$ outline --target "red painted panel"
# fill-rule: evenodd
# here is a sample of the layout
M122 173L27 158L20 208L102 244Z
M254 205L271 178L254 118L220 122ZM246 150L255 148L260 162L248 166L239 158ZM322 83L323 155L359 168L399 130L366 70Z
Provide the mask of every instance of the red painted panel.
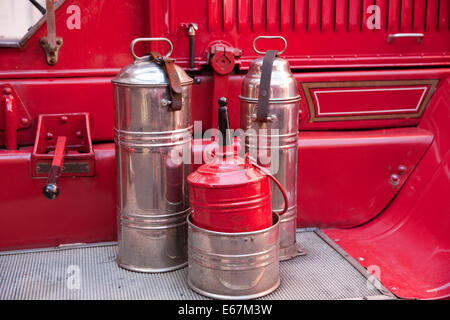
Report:
M439 30L442 31L449 31L450 10L450 0L440 0L439 5L440 3L439 10Z
M265 31L265 0L252 0L252 31L255 32L260 32Z
M361 1L359 0L349 0L349 5L348 12L349 16L348 21L349 19L348 27L349 31L360 31L361 29Z
M325 230L332 239L339 239L338 243L354 257L362 257L361 264L366 267L376 268L377 276L385 286L398 296L404 298L441 299L450 297L450 275L449 271L450 251L450 238L448 234L450 227L448 197L450 193L450 126L448 125L450 117L450 82L448 79L445 85L437 92L432 105L426 112L419 126L434 133L435 140L390 206L381 214L369 223L357 228L343 231L337 230Z
M399 20L400 14L401 4L401 0L390 0L389 2L388 13L389 11L388 20L388 30L390 33L394 33L399 31L400 27L400 18Z
M208 14L207 18L208 24L208 31L213 32L215 32L221 29L221 23L222 19L220 19L220 13L221 15L220 6L220 0L210 0L212 1L208 1ZM159 19L153 19L158 22Z
M408 113L417 113L427 93L430 89L430 85L418 85L416 86L387 86L382 88L378 87L329 88L325 89L311 89L317 117L358 115L379 114Z
M280 30L283 34L283 32L291 31L293 27L293 22L294 14L293 16L294 8L294 0L280 0L280 20Z
M334 6L335 2L334 0L323 0L322 3L322 31L326 32L329 31L334 31L335 15L335 10Z
M411 32L413 20L412 21L413 7L413 0L403 0L402 3L401 8L400 29L401 32Z
M304 85L308 83L318 84L335 88L334 82L343 82L349 85L356 85L360 83L382 80L387 82L392 81L409 81L421 79L428 82L434 79L439 80L438 88L447 78L450 73L450 69L438 69L434 70L413 70L405 71L396 70L353 72L306 73L294 75L299 82L301 99L300 104L301 113L299 125L300 130L318 130L368 128L380 128L404 126L414 126L419 123L420 117L414 118L400 114L396 115L359 115L355 115L351 118L335 118L329 117L320 119L325 121L314 121L314 114L310 114L308 100L305 91ZM346 112L350 105L356 106L353 97L345 99L339 100L339 103L329 104L330 108ZM386 101L376 98L381 107L383 105L388 105L395 96L389 96ZM368 101L361 99L361 105L368 105ZM379 117L379 120L371 120L366 117ZM413 107L417 107L417 102ZM401 120L399 117L405 117ZM404 101L400 101L402 105Z
M92 136L94 141L99 141L112 140L113 134L113 114L112 87L110 78L93 78L44 79L24 80L16 80L5 82L0 81L0 83L8 83L12 85L29 111L33 119L32 125L29 129L19 130L18 134L19 140L19 145L32 145L34 141L38 114L90 112L92 123Z
M368 30L367 23L370 17L374 14L373 7L372 7L374 4L374 0L363 0L362 3L362 31L365 32L373 32L373 30L369 29Z
M427 5L426 0L415 0L414 3L414 11L413 32L423 32L425 29L425 21L426 7Z
M307 18L308 10L307 8L308 0L295 0L294 7L295 20L294 27L294 32L302 32L306 31L307 27Z
M91 118L92 138L94 142L113 141L113 91L111 83L111 77L81 77L79 78L66 78L14 80L6 81L0 80L0 85L7 83L12 86L28 109L33 119L30 128L18 130L18 142L20 146L32 145L34 141L38 114L89 112ZM205 130L209 128L211 116L208 108L211 98L212 78L199 76L200 85L194 85L192 98L193 108L193 118L202 122ZM3 131L0 130L0 146L4 145ZM239 116L233 109L233 116Z
M388 14L388 1L382 0L376 0L375 3L380 9L380 27L383 31L387 30Z
M235 14L236 16L236 4L234 0L223 0L223 29L225 32L233 30L233 29L236 25L236 19Z
M437 23L438 19L437 20L439 8L439 0L427 0L427 4L426 25L426 31L432 31L436 30L438 25Z
M378 214L386 207L414 169L416 165L433 140L433 135L429 131L413 128L365 131L333 132L302 132L299 136L298 197L299 212L298 219L298 225L302 227L318 226L323 227L332 226L342 228L350 228L366 222ZM390 180L391 174L399 174L400 182L394 186ZM402 165L406 166L408 171L400 176L398 168Z
M200 26L196 37L195 58L195 69L200 70L201 65L208 64L207 53L209 44L215 40L223 40L241 49L243 53L240 63L241 69L247 69L250 61L255 55L252 49L252 39L266 30L266 0L252 0L251 5L251 19L247 20L247 27L239 29L235 25L244 26L242 21L237 22L235 1L220 1L197 1L194 7L190 2L154 0L144 0L134 1L130 4L120 0L113 0L98 2L83 0L67 0L59 9L56 15L57 34L64 39L58 63L51 67L46 64L44 53L39 43L39 39L46 34L45 26L40 28L28 41L25 49L0 48L0 69L7 78L14 77L33 76L37 73L46 76L66 76L71 73L110 75L112 70L122 67L130 62L129 44L133 38L151 35L168 36L174 44L173 56L182 67L188 67L188 44L187 33L179 27L181 23L195 22ZM335 25L336 35L332 32L318 32L323 21L327 30L329 18L327 8L322 16L322 6L320 1L310 1L309 7L306 0L297 0L292 8L293 12L288 13L285 5L280 13L279 2L269 2L269 7L274 3L278 4L274 12L269 12L270 33L275 34L282 32L288 42L288 49L286 53L290 58L291 65L298 68L335 67L355 66L353 67L413 65L449 65L449 55L442 54L449 51L447 20L440 21L443 26L439 32L430 29L421 44L412 39L398 39L390 44L386 42L387 36L383 29L372 32L362 32L357 30L359 23L364 27L366 23L361 15L365 8L360 8L359 17L355 2L344 0L336 0ZM69 30L66 25L68 15L65 10L73 3L81 8L81 29ZM391 0L389 4L389 26L395 29L388 32L397 32L400 21L400 0ZM294 30L285 29L288 22L283 17L295 16ZM437 9L434 22L427 15L427 23L438 25ZM430 0L426 10L432 7L434 3ZM308 33L306 26L308 19L311 26ZM114 33L114 37L97 36ZM441 6L445 6L447 2L441 1ZM308 7L311 15L307 17ZM158 48L163 45L155 44Z
M79 72L104 72L112 68L120 68L130 63L132 59L129 53L129 45L133 39L148 34L147 4L148 0L124 1L111 0L105 1L66 0L56 13L56 34L64 39L64 43L59 53L59 59L56 65L50 66L46 63L45 54L39 43L40 38L47 35L45 24L30 38L23 49L0 48L0 68L1 72L9 71L15 73L19 71L26 71L30 73L38 71L45 73L47 77L70 70L75 70ZM81 24L79 29L68 29L67 20L71 14L66 8L71 5L77 5L80 9ZM165 32L166 28L160 31Z
M280 9L278 0L266 0L266 31L272 33L278 31L279 31L279 20L280 12L279 14Z
M241 0L243 1L238 1L238 31L241 32L247 31L248 32L251 28L251 0Z
M321 23L321 2L319 1L309 1L308 6L308 32L316 32L320 31Z
M64 177L59 179L60 193L56 200L47 200L42 194L42 187L46 184L46 179L31 178L30 159L31 148L22 149L21 151L9 152L0 151L1 184L0 201L0 248L4 250L56 246L60 244L69 243L112 241L116 239L115 176L114 144L95 145L96 173L95 177ZM8 183L12 181L20 181L20 183Z

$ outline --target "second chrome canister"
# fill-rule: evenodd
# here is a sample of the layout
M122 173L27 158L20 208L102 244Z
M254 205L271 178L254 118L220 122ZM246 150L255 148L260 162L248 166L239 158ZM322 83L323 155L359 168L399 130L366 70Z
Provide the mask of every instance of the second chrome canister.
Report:
M283 37L275 36L260 36L254 39L253 47L258 54L265 54L256 49L255 42L260 38L284 40L285 48L282 52L268 51L264 57L252 61L250 65L249 70L242 83L240 99L240 124L245 136L245 152L249 152L258 162L272 173L285 189L288 199L288 209L280 218L280 260L286 260L303 253L296 242L297 190L298 118L300 96L298 90L297 83L290 69L288 61L278 56L285 51L287 44ZM283 207L283 198L281 193L271 181L272 199L272 209L276 212L280 212Z
M186 180L191 170L190 157L192 128L191 109L191 93L193 80L179 67L173 64L173 60L168 58L172 50L172 43L166 38L138 38L131 43L130 50L135 59L134 63L122 69L112 81L114 86L114 102L117 187L118 239L118 250L117 261L120 267L138 272L163 272L177 269L187 265L187 224L186 219L189 212L188 190ZM139 57L134 52L134 44L143 41L166 41L170 46L170 51L164 58L155 54Z

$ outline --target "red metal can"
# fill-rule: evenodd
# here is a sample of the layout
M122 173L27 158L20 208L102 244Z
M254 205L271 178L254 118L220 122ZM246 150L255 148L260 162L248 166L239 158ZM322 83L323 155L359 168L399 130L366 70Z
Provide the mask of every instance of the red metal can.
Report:
M244 159L236 155L232 150L230 150L224 154L218 154L210 163L203 165L196 171L188 175L189 195L190 204L192 211L192 222L198 227L213 231L235 233L261 230L272 226L271 191L270 192L269 176L250 162L248 154Z

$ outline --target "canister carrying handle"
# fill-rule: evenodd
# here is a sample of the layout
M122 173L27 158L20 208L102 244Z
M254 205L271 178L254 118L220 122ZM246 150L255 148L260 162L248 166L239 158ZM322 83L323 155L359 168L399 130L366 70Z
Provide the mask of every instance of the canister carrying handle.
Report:
M284 201L284 208L282 212L278 213L276 213L280 216L284 214L287 211L288 207L288 200L287 195L283 187L279 181L269 172L265 169L259 165L258 165L254 159L253 160L247 152L244 157L245 164L246 163L250 163L264 174L268 176L277 186L282 194Z
M139 42L155 42L160 41L167 42L169 45L169 52L164 56L162 57L167 58L172 54L173 49L173 45L171 41L169 39L160 37L156 37L154 38L137 38L132 41L130 45L130 51L135 60L142 59L147 56L140 57L135 54L134 49L135 44Z
M169 82L169 88L171 99L169 103L168 103L170 111L176 111L181 110L182 104L182 91L181 80L179 75L176 69L174 64L175 60L170 58L169 57L173 50L173 46L170 40L166 38L137 38L132 41L130 45L130 49L131 53L136 60L140 60L148 57L149 59L162 67L166 74L168 78ZM135 55L134 49L134 45L139 42L143 42L144 41L148 42L157 41L163 41L168 43L170 47L168 53L164 56L160 56L160 53L153 52L143 57L139 57Z
M277 56L282 54L286 51L287 47L287 42L285 38L281 36L259 36L255 38L253 42L253 48L256 53L263 55L265 54L265 52L259 51L256 47L256 41L260 39L281 39L284 43L284 49L280 51L277 51Z

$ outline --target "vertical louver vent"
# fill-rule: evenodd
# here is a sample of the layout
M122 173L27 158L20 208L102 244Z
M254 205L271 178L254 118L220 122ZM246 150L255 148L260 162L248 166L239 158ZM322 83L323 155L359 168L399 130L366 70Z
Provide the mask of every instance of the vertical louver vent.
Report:
M379 16L379 30L396 32L449 31L450 0L215 0L208 2L208 31L229 31L235 29L244 31L263 32L360 32L368 30L367 22L375 12L371 6L376 5Z

